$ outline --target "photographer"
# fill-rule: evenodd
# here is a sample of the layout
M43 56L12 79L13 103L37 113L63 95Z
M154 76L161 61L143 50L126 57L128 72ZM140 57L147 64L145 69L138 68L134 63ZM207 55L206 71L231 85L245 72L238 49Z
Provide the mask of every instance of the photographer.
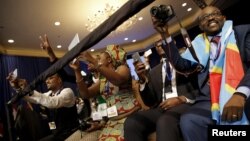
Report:
M204 141L208 139L207 129L208 125L218 124L219 125L244 125L249 123L243 111L246 100L250 94L250 74L249 65L250 57L249 47L250 49L249 41L250 25L242 25L232 28L233 24L232 21L226 21L226 18L217 7L209 6L203 9L198 19L200 29L205 32L199 35L191 42L198 58L199 62L197 62L189 50L184 53L182 58L178 53L177 48L172 39L168 31L167 23L163 24L156 17L152 16L153 24L155 28L162 36L163 42L165 45L165 51L168 57L177 70L187 74L192 71L198 75L198 80L197 80L201 94L196 99L195 103L181 118L180 125L183 135L185 141ZM202 69L197 69L197 66L201 66Z

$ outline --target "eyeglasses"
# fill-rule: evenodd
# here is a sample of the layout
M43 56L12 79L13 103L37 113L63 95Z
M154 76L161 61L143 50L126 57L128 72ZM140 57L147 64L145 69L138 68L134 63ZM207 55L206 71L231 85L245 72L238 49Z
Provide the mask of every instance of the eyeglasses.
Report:
M218 17L222 16L221 12L217 11L214 12L209 14L206 14L200 17L199 20L199 21L203 22L209 20L210 17Z

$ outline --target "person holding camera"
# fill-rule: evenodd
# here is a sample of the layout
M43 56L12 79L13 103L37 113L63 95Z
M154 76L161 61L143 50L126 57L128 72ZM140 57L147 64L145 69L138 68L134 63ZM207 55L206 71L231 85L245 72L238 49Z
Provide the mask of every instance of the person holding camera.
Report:
M176 141L181 140L181 134L178 127L180 115L194 102L195 94L195 87L190 83L188 79L181 75L177 75L167 59L164 51L162 48L162 43L159 39L154 45L157 52L161 59L161 63L152 68L149 72L147 71L144 62L134 62L136 72L139 78L140 87L140 94L144 103L151 108L149 110L141 111L135 113L127 118L124 125L125 139L127 141L143 141L148 140L152 136L148 137L151 132L156 132L157 141L163 141L167 140Z
M41 139L39 140L42 141L63 141L75 131L79 125L77 117L77 112L75 102L75 98L74 93L71 88L64 88L62 79L60 75L56 73L56 74L52 75L47 78L45 82L49 91L45 93L41 93L35 90L31 92L32 93L24 97L25 100L32 103L41 105L48 108L50 111L49 126L52 132L52 134ZM7 78L12 88L16 90L16 91L20 91L26 87L27 83L25 79L14 79L11 73Z
M194 54L188 49L181 57L178 53L177 48L173 41L173 40L168 31L168 27L167 22L163 23L154 16L152 16L152 21L155 28L161 35L164 45L164 49L171 62L178 71L188 74L192 72L198 75L197 80L199 86L200 94L196 99L195 104L190 107L182 116L180 121L180 125L182 132L185 141L204 141L208 139L208 133L207 131L208 125L248 125L249 122L244 111L244 105L249 104L250 86L250 71L249 67L250 57L250 25L241 25L233 27L233 22L229 20L226 20L226 18L217 7L211 6L207 6L202 10L198 19L200 28L203 32L196 37L192 42L193 48L197 56L198 60L195 59ZM250 116L248 112L248 118Z

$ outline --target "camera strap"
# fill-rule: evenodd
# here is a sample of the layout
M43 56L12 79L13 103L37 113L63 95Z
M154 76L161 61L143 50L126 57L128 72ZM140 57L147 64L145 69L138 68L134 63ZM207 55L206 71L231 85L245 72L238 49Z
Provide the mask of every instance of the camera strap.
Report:
M192 45L191 40L186 30L186 29L181 26L181 29L180 28L182 36L185 42L185 43L189 50L194 59L196 60L199 65L200 63L200 62L198 58ZM178 23L181 25L180 22Z
M203 67L202 66L200 63L199 59L198 58L191 42L191 40L187 31L182 25L178 17L177 16L176 14L175 16L180 26L180 31L184 40L184 41L192 56L198 64L196 70L198 71L202 70Z
M203 66L201 65L199 60L192 45L191 41L187 32L185 28L182 27L180 21L179 23L181 27L181 33L185 42L186 45L188 49L189 49L191 54L195 60L195 62L196 60L198 64L197 66L194 70L186 72L183 72L179 71L175 68L173 69L175 69L177 73L181 74L187 77L189 74L193 74L193 73L201 71L203 68ZM162 39L166 39L165 35L163 34L160 35L164 38ZM171 53L169 50L170 55L171 57ZM169 61L172 63L172 60ZM168 42L166 41L165 41L166 43ZM175 66L173 65L172 65L173 67Z
M187 31L182 25L178 17L177 16L176 14L175 16L180 26L180 31L184 40L185 43L190 52L193 57L197 62L199 65L197 66L200 66L200 62L198 58L192 45L191 40Z

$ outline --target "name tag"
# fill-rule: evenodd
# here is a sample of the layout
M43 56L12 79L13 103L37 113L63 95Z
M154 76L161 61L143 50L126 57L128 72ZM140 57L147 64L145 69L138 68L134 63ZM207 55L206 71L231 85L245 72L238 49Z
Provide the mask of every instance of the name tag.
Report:
M118 114L116 106L114 104L114 106L107 108L107 113L109 118L113 117L118 116Z
M50 130L52 130L56 129L56 125L55 122L50 122L48 123L49 125Z
M165 95L166 99L173 98L173 97L177 97L178 96L176 92L172 92L170 93L165 93Z
M102 116L100 112L92 112L92 117L93 121L95 121L102 120Z
M101 115L103 117L107 116L107 104L105 103L101 103L103 104L99 104L97 110Z

